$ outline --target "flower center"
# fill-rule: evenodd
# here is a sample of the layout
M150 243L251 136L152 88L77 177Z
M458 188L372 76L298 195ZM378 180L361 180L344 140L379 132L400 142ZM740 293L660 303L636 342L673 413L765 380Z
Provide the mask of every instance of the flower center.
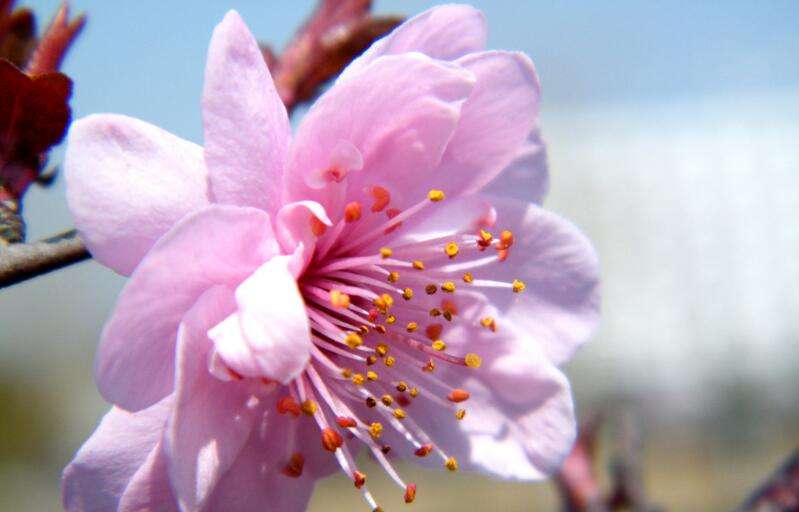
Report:
M315 418L321 433L321 447L333 453L342 469L362 493L373 510L381 510L365 486L366 475L357 468L354 458L344 443L345 438L362 442L392 479L403 489L407 504L416 498L416 484L404 482L386 457L393 449L390 438L418 457L437 456L448 470L455 471L459 465L416 420L431 406L441 410L450 410L453 421L464 420L470 392L450 386L437 376L439 365L463 372L481 367L481 356L461 349L463 339L448 341L450 331L468 336L470 329L498 330L494 317L464 318L461 309L474 303L478 288L504 288L519 293L525 288L521 281L505 282L476 278L506 258L514 240L510 230L494 236L485 220L472 229L397 238L391 234L446 198L442 191L432 189L422 201L402 211L390 208L391 196L387 189L377 186L369 190L372 201L368 214L358 201L345 205L341 221L329 229L313 217L312 228L319 238L313 258L299 282L311 328L313 345L312 360L303 374L289 386L289 394L278 401L278 412L299 417L303 414ZM298 451L287 463L283 473L290 477L301 476L304 458Z

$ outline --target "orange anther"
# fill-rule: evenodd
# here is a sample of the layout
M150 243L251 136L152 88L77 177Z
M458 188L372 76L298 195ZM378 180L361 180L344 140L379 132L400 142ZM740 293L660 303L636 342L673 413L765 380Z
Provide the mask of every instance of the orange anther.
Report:
M346 205L344 211L344 215L345 221L349 223L357 221L361 218L362 212L362 208L359 202L351 202Z
M453 389L447 397L448 400L455 403L459 403L468 400L470 396L469 392L462 389Z
M371 207L371 212L379 212L385 209L390 202L391 197L389 192L384 188L380 186L374 186L371 190L371 194L374 200L374 201Z

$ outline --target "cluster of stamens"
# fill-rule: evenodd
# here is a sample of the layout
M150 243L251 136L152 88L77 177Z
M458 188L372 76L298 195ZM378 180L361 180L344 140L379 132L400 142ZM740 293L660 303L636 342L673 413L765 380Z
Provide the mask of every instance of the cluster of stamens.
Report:
M485 269L506 259L513 242L513 233L504 230L496 237L484 227L471 232L452 232L441 238L390 246L379 243L420 211L445 199L444 192L432 189L424 200L403 211L390 208L391 194L384 187L372 187L370 212L357 201L345 205L341 221L329 228L313 217L310 225L318 238L313 259L299 282L309 318L313 343L312 361L302 375L287 387L287 394L277 400L277 411L301 421L303 416L311 418L319 425L322 449L332 452L341 467L374 510L381 510L366 487L367 474L359 470L344 440L358 440L366 446L390 477L404 490L404 502L413 503L417 492L415 483L405 483L387 459L393 448L381 440L388 428L409 443L414 457L437 456L446 469L456 472L459 462L447 453L414 420L414 401L425 400L434 406L452 410L454 421L464 420L470 392L463 389L452 389L436 377L436 365L448 365L469 371L481 367L482 359L477 353L452 353L446 339L447 330L464 322L492 333L499 328L491 316L474 321L460 318L456 299L461 288L506 288L518 293L525 289L521 280L508 283L477 278ZM298 477L303 473L304 457L299 451L291 455L282 472L288 477Z

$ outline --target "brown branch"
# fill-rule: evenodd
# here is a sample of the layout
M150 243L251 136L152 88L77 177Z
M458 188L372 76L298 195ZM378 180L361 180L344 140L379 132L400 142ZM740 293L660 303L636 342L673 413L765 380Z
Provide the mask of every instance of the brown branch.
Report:
M799 450L797 448L784 464L753 492L743 505L736 509L736 512L790 512L799 510Z
M89 259L90 255L75 230L72 230L31 244L13 244L5 246L0 246L0 289L55 270Z

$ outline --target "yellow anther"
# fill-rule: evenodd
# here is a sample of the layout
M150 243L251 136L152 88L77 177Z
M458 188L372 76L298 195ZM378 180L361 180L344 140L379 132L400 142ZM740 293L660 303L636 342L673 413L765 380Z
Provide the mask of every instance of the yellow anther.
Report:
M450 242L445 245L444 251L450 259L454 258L459 252L459 248L457 244L453 242Z
M432 348L437 351L442 351L446 350L447 347L445 342L444 341L439 339L432 342Z
M366 378L371 381L376 381L378 380L378 376L376 372L372 371L368 371L366 374Z
M511 231L506 230L501 232L500 237L500 243L502 248L507 249L512 245L514 241L514 237Z
M425 290L428 295L432 295L436 293L438 287L434 284L429 284L425 286Z
M453 457L449 457L445 463L445 467L449 470L454 472L458 469L458 465L457 460Z
M366 365L369 366L373 365L377 362L378 358L374 355L371 355L366 358Z
M512 284L514 293L519 293L525 290L526 286L525 283L520 280L516 279L514 279Z
M416 398L419 394L420 392L418 388L416 387L412 387L409 392L409 393L412 398Z
M449 293L454 293L456 288L455 283L451 281L446 281L448 282L444 282L441 286L442 291Z
M480 233L481 241L486 244L490 244L493 239L493 235L488 231L484 229L480 229Z
M417 270L423 270L426 268L425 267L424 263L420 260L414 260L412 263L412 267Z
M441 316L442 313L441 312L438 308L432 308L429 312L429 313L431 317L436 317Z
M395 362L396 362L394 357L392 356L387 356L384 361L384 363L387 367L391 367L394 366Z
M400 276L399 272L393 271L389 273L388 278L388 282L395 283L399 280Z
M373 422L369 427L369 432L371 436L375 439L377 439L381 437L383 431L383 427L381 423L377 422Z
M386 394L382 396L381 397L381 402L386 406L391 406L393 403L393 399L390 395Z
M464 359L467 367L474 368L479 368L482 363L482 358L476 354L472 353L467 353Z
M344 378L349 379L353 374L352 370L348 368L346 368L341 371L341 376Z
M331 290L329 296L331 305L335 308L340 308L344 309L349 307L350 303L350 296L344 293L339 290L335 290Z
M492 317L485 317L480 320L480 324L484 327L491 330L493 332L497 331L496 330L496 322L494 318Z
M462 276L462 280L466 283L468 284L473 282L474 280L474 278L472 274L468 272Z
M360 373L357 373L351 376L352 383L358 386L362 385L364 383L365 379L364 375Z
M379 249L380 256L384 259L386 259L391 257L393 253L392 249L391 249L387 247L383 247Z
M393 412L394 417L400 420L405 419L407 415L406 414L404 410L400 408L396 408Z
M354 332L348 332L346 336L344 341L351 349L355 349L363 344L363 340L361 336Z
M397 385L396 386L397 391L401 392L402 393L406 391L407 391L408 387L407 383L403 381L399 381Z
M409 322L406 326L406 331L410 333L415 332L418 328L418 324L415 322Z
M390 325L394 324L396 321L396 316L392 314L388 314L386 318L386 323Z
M435 367L435 362L431 359L430 358L421 369L425 372L430 372L434 371Z
M413 290L410 288L404 288L402 295L405 300L411 300L413 296Z
M313 416L317 412L318 408L317 403L312 400L305 400L301 405L301 409L305 414L309 416Z
M389 348L387 345L383 344L378 344L375 349L377 354L381 357L384 357L388 352Z
M380 295L380 297L384 303L385 303L387 308L389 308L393 306L394 302L394 300L392 296L386 293Z
M434 189L433 189L428 192L428 199L433 202L439 202L443 200L444 200L445 196L444 192L440 190Z
M464 409L457 409L455 413L455 417L459 420L461 420L465 417L466 413L466 410Z

